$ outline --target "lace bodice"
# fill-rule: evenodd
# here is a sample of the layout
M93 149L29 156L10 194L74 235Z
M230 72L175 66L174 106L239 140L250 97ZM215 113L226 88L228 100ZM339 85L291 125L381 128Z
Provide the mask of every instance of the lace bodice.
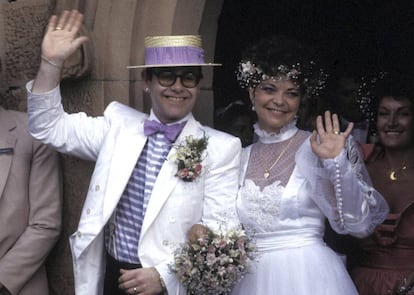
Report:
M298 235L322 237L324 230L324 223L326 217L337 232L353 234L357 236L365 236L374 230L376 224L384 219L388 211L386 204L382 197L372 188L368 175L354 144L348 143L345 150L335 159L320 160L313 154L310 145L308 132L299 130L292 124L278 136L263 134L259 137L259 141L244 150L242 158L244 165L241 175L241 185L238 196L237 205L240 220L247 230L256 234L277 232L277 235L290 236L294 237ZM264 170L271 166L274 160L286 146L286 142L293 138L292 143L286 153L274 167L268 179L263 177Z
M284 138L284 137L264 142L260 141L252 145L248 164L246 172L246 179L250 179L254 181L255 184L263 188L275 182L279 182L282 186L286 186L289 179L295 166L295 158L296 152L303 143L309 136L309 132L302 131L295 128L290 133L288 137ZM270 168L269 177L265 179L264 172Z
M280 204L282 197L284 187L280 185L280 181L277 181L261 190L252 180L247 179L243 188L241 189L238 201L239 216L242 218L242 222L245 226L245 227L255 231L259 228L262 231L268 232L273 231L279 222Z
M299 198L298 189L301 187L300 182L304 181L296 178L290 180L285 188L280 181L276 181L262 189L251 180L246 178L244 186L240 189L237 204L239 216L242 223L248 232L256 234L262 233L283 232L290 232L293 236L298 234L298 231L302 233L309 230L309 232L318 236L322 235L324 228L324 216L312 199L305 197Z

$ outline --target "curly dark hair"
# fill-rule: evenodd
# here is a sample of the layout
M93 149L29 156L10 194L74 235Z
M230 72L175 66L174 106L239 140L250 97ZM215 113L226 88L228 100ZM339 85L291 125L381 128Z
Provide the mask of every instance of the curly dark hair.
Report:
M242 88L256 87L264 80L271 78L278 78L287 79L297 84L301 93L301 103L300 105L298 125L300 128L312 130L314 126L309 122L313 122L313 117L318 113L317 109L318 101L322 96L328 76L324 69L320 66L321 62L316 52L313 48L287 36L281 35L274 35L269 37L262 39L246 48L243 53L236 72L238 82Z
M383 98L387 97L391 97L398 101L407 99L411 104L411 110L414 114L414 80L411 75L395 73L388 73L386 76L378 80L374 86L372 91L370 109L371 113L371 123L370 125L373 133L376 133L376 122L378 114L379 106Z
M408 99L412 104L414 109L414 79L408 75L390 74L384 78L379 80L375 86L373 90L373 100L372 105L374 113L378 108L381 99L387 96L393 97L395 100Z
M246 48L242 55L242 59L238 65L237 76L239 83L242 88L251 87L255 87L263 80L263 76L272 77L286 77L294 82L298 85L304 96L319 96L320 92L325 86L327 75L323 68L318 65L320 61L314 49L292 38L282 35L275 35L260 40L256 43Z

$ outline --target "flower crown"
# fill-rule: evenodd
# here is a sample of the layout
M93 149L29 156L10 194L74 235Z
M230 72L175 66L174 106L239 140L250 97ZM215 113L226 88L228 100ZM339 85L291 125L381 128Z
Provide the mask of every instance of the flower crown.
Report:
M324 88L325 88L328 75L322 68L317 69L315 61L311 61L306 65L298 62L292 65L283 65L283 64L272 67L267 72L273 73L272 75L268 75L260 66L249 60L242 60L238 65L237 72L236 70L237 79L241 88L253 87L254 88L262 82L269 79L280 81L283 80L291 80L303 87L306 94L313 96L319 96Z

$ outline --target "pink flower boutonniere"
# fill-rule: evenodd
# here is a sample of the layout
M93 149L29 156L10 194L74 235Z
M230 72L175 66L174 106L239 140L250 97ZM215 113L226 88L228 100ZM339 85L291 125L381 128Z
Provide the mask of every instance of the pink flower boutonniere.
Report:
M208 139L205 135L199 139L195 139L191 134L185 138L184 142L179 143L172 146L178 151L169 158L177 163L178 169L175 175L184 181L188 182L192 182L197 176L199 176L202 170L202 165L201 163L203 159L202 156L203 152L207 147L207 143Z

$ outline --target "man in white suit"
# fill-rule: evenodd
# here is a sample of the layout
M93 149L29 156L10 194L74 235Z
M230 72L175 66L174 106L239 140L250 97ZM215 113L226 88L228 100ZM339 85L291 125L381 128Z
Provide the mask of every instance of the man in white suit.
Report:
M76 11L65 11L60 17L52 16L42 43L42 60L35 80L28 83L28 111L30 119L30 130L33 136L63 152L97 162L94 170L77 231L70 238L73 260L76 294L187 294L169 268L173 258L173 251L182 243L186 241L189 230L195 224L211 227L227 228L238 224L235 208L235 199L238 187L239 156L241 148L240 139L204 126L195 120L191 113L199 92L199 82L202 77L201 67L214 65L205 63L199 36L173 36L151 37L146 39L146 65L131 67L144 68L143 79L153 102L150 116L116 102L109 104L102 116L92 118L83 113L67 114L63 110L59 88L59 78L63 63L88 38L76 36L82 21L82 15ZM175 155L184 149L178 147L191 144L191 140L206 143L206 147L193 154L193 161L177 162Z

